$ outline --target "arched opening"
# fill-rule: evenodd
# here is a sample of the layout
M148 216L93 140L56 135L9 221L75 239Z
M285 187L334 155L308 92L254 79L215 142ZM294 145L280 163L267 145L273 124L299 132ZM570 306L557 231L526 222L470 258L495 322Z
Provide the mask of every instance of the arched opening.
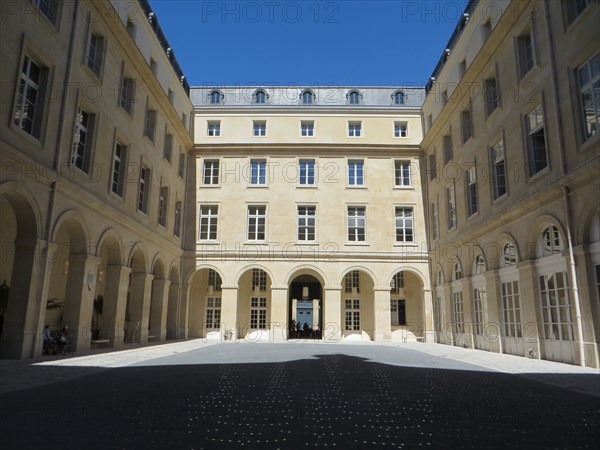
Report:
M239 279L238 288L237 314L239 326L238 336L250 341L269 340L269 333L271 309L271 286L272 282L267 272L259 268L253 268L244 272Z
M147 339L149 296L151 276L147 272L146 258L142 250L138 248L133 254L131 261L131 272L129 276L129 285L125 312L124 343L140 343Z
M211 268L204 268L196 271L192 278L190 296L189 333L189 337L194 338L202 338L219 340L222 336L221 324L222 280L220 274L215 270Z
M41 257L37 244L38 237L37 232L38 226L33 207L25 197L20 194L12 192L4 194L0 197L0 207L2 211L0 218L0 236L2 248L2 264L0 264L0 356L11 358L21 358L26 357L39 350L33 348L33 335L25 330L34 330L38 335L42 331L37 329L36 316L39 301L36 297L36 292L42 280L38 277L33 277L34 269L40 263Z
M375 332L374 289L374 283L372 277L366 272L362 270L350 270L344 275L342 283L342 299L341 303L342 313L342 335L344 340L372 340Z
M92 341L102 341L107 340L114 345L121 344L118 330L124 320L124 309L125 303L120 285L129 281L122 278L130 272L123 264L122 248L116 237L109 236L102 241L98 254L99 260L96 275L96 284L93 301L92 322Z
M179 273L177 267L172 267L169 278L170 280L166 318L166 332L165 339L169 340L178 339L178 305L180 289L179 278Z
M88 259L85 234L81 224L74 218L69 218L61 222L56 231L49 254L51 264L50 279L47 296L42 302L45 308L42 321L55 331L64 328L68 328L67 337L71 345L71 350L89 349L91 338L91 319L93 311L93 292L91 288L92 283L88 276L86 265Z
M399 271L394 274L390 283L390 322L392 334L392 341L407 342L414 342L425 338L425 322L424 309L423 282L419 276L409 271Z
M323 321L323 289L321 283L315 276L308 274L302 274L293 278L289 286L288 295L288 317L290 317L288 338L303 339L322 339Z

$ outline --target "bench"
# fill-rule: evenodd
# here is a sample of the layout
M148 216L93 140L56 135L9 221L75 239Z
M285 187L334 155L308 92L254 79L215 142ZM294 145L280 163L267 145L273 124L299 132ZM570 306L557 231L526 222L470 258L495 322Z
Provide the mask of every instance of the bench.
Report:
M97 347L101 345L105 345L110 343L110 339L94 339L96 340L91 340L91 344L94 346L93 348Z

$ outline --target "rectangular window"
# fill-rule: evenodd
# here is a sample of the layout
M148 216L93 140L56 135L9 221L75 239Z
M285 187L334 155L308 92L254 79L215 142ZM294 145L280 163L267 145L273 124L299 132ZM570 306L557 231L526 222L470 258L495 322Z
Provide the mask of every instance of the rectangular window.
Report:
M146 114L145 120L144 135L149 138L154 143L156 129L157 117L157 110L147 109Z
M348 293L353 293L351 292L360 293L360 273L358 270L354 270L347 273L344 278L345 292Z
M491 147L490 151L492 183L493 191L493 199L496 200L507 192L506 171L506 167L505 163L503 141L502 141Z
M364 186L364 160L348 160L348 184L351 186Z
M73 145L73 149L71 157L71 164L78 168L88 174L92 151L93 131L95 119L95 115L89 114L84 110L79 108L76 116L75 135L75 139Z
M148 211L148 203L150 187L150 180L151 172L149 168L145 167L141 167L140 172L139 184L138 203L138 210L147 213Z
M450 187L446 189L447 207L447 216L448 228L449 230L453 229L457 226L456 205L455 194L455 190L454 186L450 186Z
M401 299L391 299L390 302L391 322L391 326L395 326L406 325L406 311L405 300Z
M220 330L221 314L221 298L217 297L207 297L206 317L206 321L205 325L207 330Z
M59 4L59 0L33 0L34 5L46 16L51 23L56 24Z
M428 169L430 177L430 180L433 180L437 178L437 167L435 151L434 152L434 153L428 156Z
M222 291L222 280L220 276L216 271L212 269L208 269L208 286L214 290L219 292Z
M465 110L461 112L461 118L462 138L462 142L465 143L472 135L472 125L471 114L469 110Z
M312 121L302 121L301 124L301 136L307 137L314 136L314 122Z
M467 210L468 216L475 214L478 210L477 180L476 179L476 166L472 166L470 169L465 172L466 185L467 197Z
M558 272L550 274L540 275L539 282L542 310L542 315L544 326L544 338L556 341L571 341L573 336L572 325L570 314L570 305L568 293L567 277L565 272Z
M257 268L253 268L252 271L252 291L254 291L258 288L259 290L263 292L267 290L267 275L265 271Z
M316 206L298 206L298 241L315 241L316 225Z
M542 106L540 105L526 116L526 127L528 135L528 146L527 150L528 154L528 170L529 176L532 176L539 172L548 166L548 161L546 149L544 127L544 119Z
M473 289L473 307L474 327L473 332L477 335L483 335L483 328L484 324L483 315L483 303L485 303L486 290L479 288Z
M185 168L185 157L186 157L184 153L180 153L179 157L178 168L178 176L183 179L184 178Z
M408 137L407 130L407 124L403 122L399 123L400 122L396 122L394 125L394 136L397 137Z
M159 193L158 216L158 222L160 226L166 227L167 217L168 204L169 188L167 187L161 187Z
M509 282L501 283L501 291L503 310L503 322L504 336L509 337L518 338L522 338L522 330L520 309L519 288L518 281L513 281Z
M444 329L444 322L443 324L444 313L443 296L438 296L435 297L434 307L435 309L435 330L438 332L442 332Z
M90 33L90 35L87 50L87 56L86 61L87 65L94 74L99 77L101 72L101 67L103 55L104 45L104 38L96 33Z
M432 212L432 235L434 240L439 238L439 206L437 200L434 204L433 202L431 206Z
M113 163L111 187L112 192L119 196L119 197L123 197L125 176L126 171L127 151L127 147L121 143L117 142L115 146L114 154L113 159Z
M351 137L360 137L361 135L361 122L349 122L348 125L348 136Z
M219 161L215 160L205 160L203 168L203 185L219 185Z
M266 210L266 206L248 206L248 233L247 238L251 241L265 241Z
M170 163L171 161L172 155L173 139L173 135L166 132L164 140L163 155L163 159L164 159Z
M262 121L263 122L254 121L253 124L253 135L259 137L267 136L266 135L266 122Z
M517 51L519 74L520 78L522 78L533 68L536 63L535 56L535 49L534 44L533 33L530 29L527 33L517 38Z
M395 186L400 187L411 186L411 165L410 161L395 161Z
M300 160L299 163L300 168L299 173L299 181L300 185L315 185L315 160Z
M348 331L360 331L360 300L356 299L345 299L345 329Z
M182 207L182 202L180 201L176 201L175 205L174 216L174 224L173 233L175 237L180 237L181 235L181 229Z
M580 112L583 125L583 142L592 136L596 136L600 131L600 53L598 53L577 70L577 76L580 98Z
M266 171L267 165L266 160L251 160L250 169L251 170L250 177L250 185L266 185Z
M218 121L214 121L212 122L208 122L208 128L207 133L208 131L208 136L216 137L220 136L220 122Z
M251 297L250 320L250 329L266 329L267 303L266 298Z
M120 95L120 106L131 116L133 112L133 107L135 100L135 80L131 78L124 77L121 84Z
M365 207L348 207L347 215L348 214L347 220L348 222L348 241L353 242L364 242L366 239L366 212Z
M46 74L47 70L42 68L27 56L25 55L20 76L16 107L14 115L14 121L15 125L34 137L39 139L41 132L42 117L44 105L44 93Z
M589 5L593 3L593 0L567 0L562 2L566 8L566 12L568 24L571 24Z
M484 80L484 96L486 108L486 118L499 106L499 92L496 78L492 78Z
M444 164L448 164L453 158L453 152L452 139L451 135L444 135L443 138L444 163Z
M395 220L396 242L414 242L414 227L413 208L401 207L395 207Z
M199 240L217 240L218 209L218 205L203 205L200 207L199 230Z
M463 297L462 292L453 292L453 316L454 322L453 324L455 333L463 333L464 329L464 322L463 301Z

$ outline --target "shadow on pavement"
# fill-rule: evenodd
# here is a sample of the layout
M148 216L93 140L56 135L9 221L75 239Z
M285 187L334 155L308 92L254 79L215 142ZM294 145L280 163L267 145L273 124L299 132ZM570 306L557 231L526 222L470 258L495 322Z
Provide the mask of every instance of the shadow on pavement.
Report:
M77 378L0 395L0 438L5 449L238 449L367 448L414 448L418 447L467 449L502 448L595 448L600 438L600 403L597 398L535 382L536 373L525 378L503 373L404 367L371 362L361 358L338 354L329 354L307 359L277 363L243 364L210 364L134 367L106 370ZM79 371L76 367L53 367L54 371ZM569 375L567 377L590 377L593 383L595 375ZM35 366L35 370L44 371L47 367Z

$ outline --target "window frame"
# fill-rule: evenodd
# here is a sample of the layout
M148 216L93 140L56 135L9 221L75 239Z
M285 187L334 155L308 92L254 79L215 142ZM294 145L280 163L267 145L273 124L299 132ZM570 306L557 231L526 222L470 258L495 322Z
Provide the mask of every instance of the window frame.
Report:
M346 228L347 242L352 244L361 243L367 243L367 223L366 206L362 205L348 205L346 215Z
M298 186L303 187L313 187L317 185L318 178L317 177L317 164L315 159L309 158L302 158L298 160Z
M347 159L347 187L352 188L362 188L366 186L365 159Z
M447 218L447 227L448 231L456 229L458 225L457 222L456 196L455 186L453 184L446 188L446 196Z
M125 181L127 169L127 161L129 146L116 138L113 148L113 152L111 172L110 183L110 192L115 195L117 195L120 199L124 199L126 185ZM120 148L120 155L117 156L117 148ZM117 180L115 180L115 172L117 176ZM117 190L115 192L115 185ZM118 162L118 168L116 167Z
M46 100L46 91L49 81L49 68L44 64L39 62L38 57L32 57L30 52L24 51L22 57L16 86L15 97L15 102L11 121L11 125L32 138L41 143L47 117L46 111L48 102ZM29 95L30 90L35 91L35 103L33 103L33 115L29 115L30 104ZM32 65L37 68L37 81L34 80L31 73ZM30 128L24 125L24 121L30 117ZM23 70L26 65L26 71Z
M220 126L222 121L210 120L208 121L207 122L207 136L210 137L220 137L221 135L221 130Z
M150 202L149 200L150 194L152 175L152 169L148 166L143 163L140 167L138 186L137 211L138 211L148 216L149 209L148 207Z
M395 122L394 123L394 137L397 138L408 138L408 123L405 121L397 121Z
M409 160L394 160L394 188L409 188L413 187L412 178L412 162Z
M314 137L315 135L315 121L313 120L302 120L301 123L300 132L300 136L303 137Z
M490 180L492 184L491 188L492 199L494 202L508 195L508 180L506 168L507 165L506 160L506 154L504 146L504 139L501 139L489 147L490 168L491 173ZM502 157L498 158L495 148L502 148ZM498 171L499 166L503 167L501 177ZM503 179L503 185L499 184L499 179ZM499 192L503 188L503 192Z
M584 95L588 92L587 97L591 97L591 111L598 111L600 108L600 97L596 99L594 95L596 91L595 85L600 85L600 71L595 74L592 72L593 62L596 59L600 59L600 52L597 52L575 69L574 74L577 92L578 112L579 117L578 121L581 128L580 134L581 142L585 143L592 140L597 140L600 135L600 115L596 116L594 122L589 122L586 115L586 103ZM582 86L582 78L584 68L586 70L588 79ZM596 129L592 130L595 121ZM600 61L596 64L600 67Z
M83 107L79 106L76 113L75 120L75 130L70 161L70 165L78 169L87 174L90 174L90 168L92 164L94 143L96 132L95 133L97 118L96 114L87 112ZM82 134L84 138L83 149L81 145ZM86 124L83 123L84 116L86 119ZM77 162L81 159L81 165Z
M395 206L395 244L413 244L416 242L415 229L415 218L414 207L410 206ZM402 215L398 216L400 212Z
M202 186L207 187L213 187L220 186L220 159L204 159L202 163Z
M208 203L208 204L199 204L198 228L197 237L198 242L214 242L218 241L219 225L219 214L220 204ZM202 237L204 234L206 237Z
M263 120L257 121L259 120L254 120L253 123L253 137L266 137L267 135L267 122Z
M124 111L131 117L133 117L134 107L136 95L136 80L133 78L123 74L120 84L119 95L119 104L120 108Z
M169 186L161 186L159 190L159 195L157 221L158 225L163 226L161 227L167 228L167 222L169 198Z
M297 241L302 243L311 242L316 242L317 237L316 234L317 221L316 210L317 209L316 205L297 205ZM310 237L312 234L312 240Z
M267 160L263 158L252 158L250 162L249 184L254 187L263 187L267 185ZM256 163L257 171L255 176L255 174L255 165Z
M86 46L85 59L85 66L100 80L102 77L104 66L104 58L106 51L106 38L102 35L93 30L90 29ZM92 47L92 41L96 38L96 45ZM92 49L95 53L91 56Z
M525 148L526 152L527 170L528 177L532 178L549 168L549 154L547 145L545 125L545 115L543 105L544 104L540 103L528 113L523 116L523 120L526 139L526 144ZM543 143L543 147L539 146L540 138ZM532 117L534 117L534 125L532 129ZM543 149L543 159L541 155ZM541 116L541 122L539 119Z
M348 137L353 138L358 138L363 137L362 128L362 121L348 121Z
M465 183L467 213L467 217L470 217L478 213L479 209L479 198L477 188L477 177L476 164L474 164L465 171Z
M262 242L266 241L267 233L266 223L267 217L267 205L263 204L253 204L247 205L246 234L246 240L249 242Z

